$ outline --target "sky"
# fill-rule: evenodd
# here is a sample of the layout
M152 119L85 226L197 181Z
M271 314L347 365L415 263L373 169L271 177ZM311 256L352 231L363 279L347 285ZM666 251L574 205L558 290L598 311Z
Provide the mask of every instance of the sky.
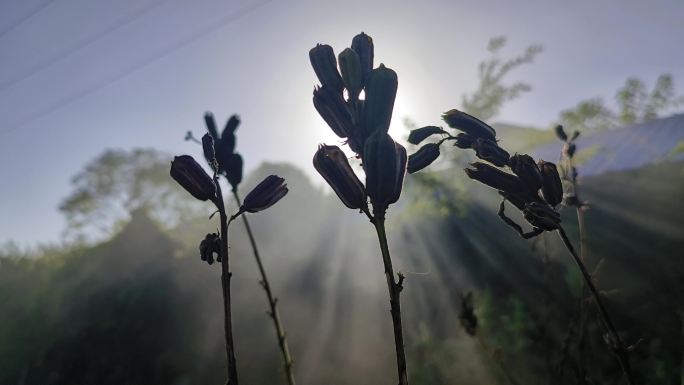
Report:
M65 223L58 204L71 192L70 178L106 148L152 147L170 154L188 153L200 157L199 148L183 140L186 130L203 133L203 113L211 110L220 123L236 112L243 118L238 133L238 150L243 154L247 173L264 160L294 162L315 179L311 158L319 142L340 143L312 107L311 96L317 81L309 63L308 52L318 42L332 45L336 53L349 46L354 35L362 31L374 38L376 65L382 62L399 73L399 88L390 133L397 138L403 136L402 118L409 117L420 125L439 124L439 114L460 104L461 95L477 87L477 63L487 57L486 44L491 37L505 35L509 42L502 54L513 56L532 43L542 44L545 50L533 64L513 72L510 81L524 80L532 85L533 91L506 105L496 120L548 128L561 111L589 97L600 96L609 101L628 76L636 76L652 84L660 73L673 73L679 92L684 91L684 50L676 46L684 35L684 1L486 1L424 0L420 1L214 0L1 0L0 5L0 159L2 178L0 193L0 243L12 240L21 245L59 242Z

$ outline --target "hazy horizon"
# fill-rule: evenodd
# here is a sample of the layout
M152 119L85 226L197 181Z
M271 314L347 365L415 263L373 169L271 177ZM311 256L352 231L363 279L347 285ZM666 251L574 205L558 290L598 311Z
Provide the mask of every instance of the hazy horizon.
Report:
M560 111L597 95L612 103L615 90L631 75L652 84L660 73L673 73L678 92L684 90L684 53L667 44L684 34L684 5L673 1L641 2L514 3L497 1L471 3L446 1L358 2L275 1L241 2L160 0L107 2L33 0L0 3L0 50L5 53L0 69L0 160L5 164L0 199L0 243L13 239L22 245L59 241L65 223L56 206L72 190L68 180L106 148L151 147L164 152L199 155L198 147L182 140L186 131L203 132L203 112L212 111L220 123L236 112L242 119L237 146L245 158L247 173L263 161L290 161L313 176L310 160L317 143L338 141L313 109L310 93L317 81L308 61L308 50L319 42L331 44L339 53L360 30L370 34L376 42L376 60L394 69L400 77L392 131L399 139L404 116L421 125L438 124L440 112L460 105L461 95L477 87L477 62L487 57L486 44L491 37L502 35L508 38L504 56L514 56L530 44L542 44L545 50L534 63L514 72L509 81L523 80L532 84L533 91L506 105L496 120L542 128L552 124Z

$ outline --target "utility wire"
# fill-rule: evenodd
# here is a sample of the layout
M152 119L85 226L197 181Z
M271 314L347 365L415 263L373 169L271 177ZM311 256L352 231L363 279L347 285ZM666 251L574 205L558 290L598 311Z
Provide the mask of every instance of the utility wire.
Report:
M12 24L0 32L0 38L4 37L7 34L18 27L26 21L35 15L55 0L48 0L41 3L25 15L21 17L16 21Z
M18 122L6 129L0 131L0 137L5 135L18 129L63 107L68 105L118 81L139 70L140 70L182 48L183 48L228 24L239 19L273 0L266 0L243 8L218 20L214 23L208 24L202 29L184 39L165 49L148 59L142 62L134 64L99 82L53 104L29 116L28 118Z
M118 30L124 27L161 5L168 2L170 0L159 0L144 7L130 15L125 16L121 18L101 32L86 38L63 50L43 60L32 66L28 67L17 76L0 83L0 92L23 80L64 59L76 52Z

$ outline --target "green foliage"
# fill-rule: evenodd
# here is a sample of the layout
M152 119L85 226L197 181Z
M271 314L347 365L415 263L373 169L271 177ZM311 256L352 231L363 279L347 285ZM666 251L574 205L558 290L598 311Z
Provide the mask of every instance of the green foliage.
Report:
M487 49L491 57L482 61L478 67L478 74L479 84L477 90L462 96L462 109L467 113L485 121L497 116L503 105L507 102L513 100L530 91L531 87L527 82L516 82L509 85L503 83L510 72L521 66L531 63L544 49L539 45L529 45L522 54L506 59L500 58L500 50L506 46L506 39L503 35L490 39Z
M201 205L183 198L186 193L167 175L171 157L152 149L110 150L105 151L95 159L86 165L84 169L72 178L73 191L61 204L59 209L66 216L70 231L75 235L89 237L111 236L120 224L128 218L128 213L139 208L147 208L161 222L173 225L179 221L181 217L196 215Z
M659 76L650 92L645 82L635 77L628 78L623 86L617 90L615 97L617 107L616 111L606 105L601 98L593 98L579 102L575 107L561 111L559 119L559 123L566 127L584 132L600 131L604 129L644 122L658 118L684 104L684 96L677 96L675 90L673 76L667 73Z

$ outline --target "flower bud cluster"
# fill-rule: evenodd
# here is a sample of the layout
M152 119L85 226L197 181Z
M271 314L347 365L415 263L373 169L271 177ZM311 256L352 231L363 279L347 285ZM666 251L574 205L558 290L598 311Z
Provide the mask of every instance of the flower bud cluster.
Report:
M320 83L313 91L313 104L323 119L337 136L345 139L350 148L362 162L363 169L366 175L365 184L354 173L344 152L337 146L321 145L314 156L313 163L315 168L332 188L345 206L369 213L368 200L370 200L375 215L384 216L389 205L397 201L401 193L408 160L405 148L396 142L388 135L398 84L397 73L381 64L377 68L373 68L374 48L372 37L362 33L352 39L351 48L345 48L336 59L332 46L320 44L310 50L309 58Z

